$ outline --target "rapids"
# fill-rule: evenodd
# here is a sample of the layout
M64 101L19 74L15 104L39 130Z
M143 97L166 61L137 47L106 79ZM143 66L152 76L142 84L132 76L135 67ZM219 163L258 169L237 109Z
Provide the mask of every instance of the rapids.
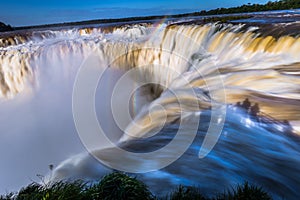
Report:
M71 103L71 89L78 71L92 53L98 60L90 64L96 72L108 66L112 70L102 85L107 84L110 79L116 79L134 68L137 76L130 78L151 83L135 91L131 100L130 113L133 119L122 124L121 131L114 127L112 136L120 147L138 152L146 152L167 144L179 129L178 123L185 124L185 134L189 134L189 127L199 123L195 140L181 158L161 170L137 175L154 191L162 194L171 187L179 184L198 185L210 195L217 189L221 191L235 184L246 180L263 186L277 198L297 199L300 184L299 177L300 152L298 135L300 131L300 38L296 35L263 34L261 27L242 24L165 24L143 23L111 27L77 28L57 30L38 30L1 35L0 43L0 110L8 105L12 107L16 103L25 107L29 105L34 106L33 102L40 102L43 108L48 110L45 100L49 100L51 96L36 100L36 94L42 94L46 87L48 92L60 91L54 95L67 94L61 101ZM71 178L96 179L110 171L88 155L83 154L68 158L56 168L49 179L56 180ZM293 128L293 135L288 135L279 128L268 129L248 119L248 115L230 105L247 98L260 105L260 111L269 115L279 121L288 120ZM221 109L225 119L224 126L217 144L205 158L199 159L198 154L208 128L212 112ZM100 147L92 151L107 165L117 160L120 167L124 165L135 166L156 165L136 158L119 158L115 147ZM100 86L96 107L111 101L111 99L103 100L104 96L111 96L110 89ZM74 132L74 125L69 122L71 115L68 109L66 131ZM149 138L138 139L147 135L158 128L158 134ZM163 189L157 187L156 181L164 181L167 187ZM110 123L114 118L110 114L104 123ZM172 152L167 151L161 158L169 157ZM50 113L49 117L53 118L60 113ZM98 110L99 123L103 112ZM211 110L213 102L217 106ZM63 127L55 131L64 131ZM17 130L19 136L23 130ZM83 147L75 149L77 153ZM75 153L71 149L68 155ZM5 124L9 119L2 119ZM184 142L184 135L179 138ZM64 107L58 106L63 112ZM118 81L112 81L114 86ZM27 113L22 114L26 118Z

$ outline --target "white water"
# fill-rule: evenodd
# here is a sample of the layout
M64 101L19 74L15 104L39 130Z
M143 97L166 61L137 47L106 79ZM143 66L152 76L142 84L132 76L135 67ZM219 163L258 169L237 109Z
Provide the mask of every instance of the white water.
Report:
M55 31L34 32L28 36L3 39L1 43L0 94L2 98L0 107L1 113L1 151L4 164L0 171L2 182L0 187L5 189L16 188L24 184L37 173L46 173L47 165L51 163L57 164L70 156L84 151L72 122L71 99L72 88L76 72L83 61L95 49L101 63L94 63L99 69L109 62L114 70L107 75L107 80L100 84L108 87L98 88L98 96L103 102L97 104L97 111L100 123L107 124L115 139L119 138L121 133L112 122L111 117L103 116L109 102L110 90L114 85L114 80L127 70L136 67L141 70L141 77L148 81L159 83L177 91L183 91L178 99L186 99L184 106L179 108L186 114L188 124L196 113L210 107L209 101L202 92L209 89L210 96L219 103L235 103L248 97L254 102L258 102L262 111L280 120L288 119L297 133L300 118L299 71L299 61L300 39L286 36L277 39L271 36L261 37L253 31L257 28L251 28L242 33L243 26L221 25L212 24L201 26L184 25L162 26L155 27L144 24L110 29L79 29ZM239 183L245 180L261 184L278 197L285 195L290 198L296 198L299 185L298 177L299 153L298 142L280 132L272 133L256 125L248 127L239 118L244 114L235 114L230 110L220 141L207 158L200 160L196 157L205 134L203 130L208 124L204 121L200 126L197 137L198 139L181 159L161 171L140 175L151 187L152 191L157 191L155 181L161 176L166 175L166 184L173 185L182 183L191 185L198 184L209 192L218 189L222 190L231 184ZM143 123L142 129L128 123L127 131L134 136L143 136L152 129L162 126L164 122L172 122L180 117L176 100L165 91L154 102L154 97L158 97L163 89L159 87L150 92L146 87L145 92L137 93L138 104L132 107L136 123ZM100 177L107 172L103 167L87 156L81 155L69 159L58 166L54 174L54 178L95 178ZM146 151L152 143L158 143L159 136L152 141L132 142L125 148L142 150L139 145ZM153 103L164 105L168 112L168 117L163 121L161 111L147 113ZM106 161L113 161L114 149L98 150ZM189 87L201 89L198 100L189 100ZM221 76L227 97L222 99L222 91L218 81ZM177 130L176 124L162 132L167 135ZM189 82L189 86L178 76L178 72ZM132 160L132 165L146 161L140 160ZM144 124L150 114L152 122L148 124ZM122 142L132 139L123 135ZM120 160L120 165L131 165ZM147 90L151 97L147 98ZM146 69L140 66L149 66Z

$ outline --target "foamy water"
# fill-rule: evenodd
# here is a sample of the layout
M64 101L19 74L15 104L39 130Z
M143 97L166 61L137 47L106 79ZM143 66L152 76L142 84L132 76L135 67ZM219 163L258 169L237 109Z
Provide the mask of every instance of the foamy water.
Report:
M105 125L112 138L125 148L137 151L149 151L153 145L165 144L178 129L178 119L183 118L182 124L198 123L196 115L201 118L195 141L182 157L171 165L159 171L139 175L150 187L152 191L159 191L155 183L165 176L166 188L180 184L198 185L210 194L216 189L223 190L232 185L246 180L263 186L277 198L284 196L289 199L297 199L299 186L298 168L300 160L298 136L285 135L282 128L270 128L248 120L248 115L231 107L227 108L225 125L218 142L211 152L203 160L197 157L209 123L211 101L222 107L248 98L253 102L258 103L262 112L272 116L278 121L289 120L295 135L299 134L300 104L299 86L300 38L286 35L281 36L263 35L258 27L246 27L242 25L217 24L195 25L138 24L112 28L91 28L54 31L34 31L23 35L4 37L0 40L0 71L1 123L3 133L0 138L4 163L16 163L12 171L10 164L5 165L0 172L4 178L0 188L16 188L14 181L7 185L8 179L22 180L24 184L36 173L46 173L48 164L53 163L58 166L54 172L53 179L76 178L95 179L110 171L87 155L70 156L84 151L76 132L72 116L72 87L79 68L91 54L96 55L98 61L91 64L96 73L109 65L112 69L98 85L96 108L99 122ZM134 86L135 79L158 84L148 85L135 92L131 100L130 111L134 121L124 121L126 135L113 122L113 117L108 108L112 91L119 77L135 67L139 77L132 77L132 83L123 87L128 88ZM114 147L105 149L101 146L94 151L108 166L118 160L119 165L145 166L154 164L135 158L119 158ZM159 127L164 127L156 137L135 141L132 137L142 137ZM17 159L25 151L29 158ZM15 171L19 171L21 178L14 176ZM167 151L165 157L171 156L172 152ZM156 104L163 107L152 109ZM70 158L59 165L59 161ZM170 92L176 92L176 97ZM24 169L21 163L26 163Z

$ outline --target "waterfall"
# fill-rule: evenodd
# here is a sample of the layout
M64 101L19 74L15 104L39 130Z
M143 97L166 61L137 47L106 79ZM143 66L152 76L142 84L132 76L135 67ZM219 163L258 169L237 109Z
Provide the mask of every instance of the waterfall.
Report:
M28 96L42 92L41 82L52 84L57 76L74 81L74 74L87 64L91 55L96 60L91 67L91 79L97 79L96 73L108 67L117 76L132 72L125 81L132 85L136 82L146 83L129 94L131 120L120 121L124 135L118 137L117 145L133 152L147 152L162 146L170 141L183 123L184 130L177 145L178 149L186 150L181 158L170 165L157 171L138 175L138 177L147 183L153 191L160 192L155 182L162 176L167 178L163 181L168 188L183 183L187 185L199 185L212 195L216 188L222 191L229 185L243 181L258 182L267 188L275 198L287 197L295 199L299 190L299 140L297 135L300 131L300 56L300 37L286 34L265 34L260 27L251 26L213 23L200 25L187 23L177 24L158 24L143 23L139 24L91 28L78 28L55 30L35 30L10 34L5 33L0 36L0 102L9 102L21 96ZM96 179L111 171L97 162L89 155L82 154L70 158L58 165L50 179L59 180L66 178L79 178ZM177 152L169 151L158 155L158 162L152 162L149 155L149 160L130 156L118 157L119 151L116 147L96 146L91 152L106 165L113 168L115 163L122 169L128 166L139 168L157 166ZM288 120L295 134L291 135L286 134L279 128L264 127L257 122L253 122L245 112L237 109L232 105L247 98L258 104L261 112L271 116L278 122ZM224 122L224 129L220 131L219 139L212 152L202 159L198 158L201 144L205 143L206 133L210 126L208 121L214 112L223 117L215 117L214 126ZM115 104L123 104L125 97L119 95ZM101 104L109 96L107 92L100 95ZM127 91L122 88L116 92L123 95ZM191 147L184 149L184 144L191 142ZM63 86L57 82L53 90ZM124 113L120 105L116 112ZM192 136L192 130L197 134ZM87 117L86 122L92 121ZM104 89L110 90L110 86Z
M43 66L37 66L37 60L42 60L46 63L52 63L54 58L63 64L69 56L74 54L83 60L93 51L97 51L103 62L110 63L110 67L118 68L125 70L147 65L149 66L141 68L144 78L150 81L154 81L166 86L172 86L180 87L180 80L174 81L180 73L195 87L205 89L206 87L205 81L210 81L210 92L217 97L219 86L214 84L215 79L222 78L226 95L226 104L234 103L246 97L250 97L261 105L262 111L280 120L289 120L298 125L300 109L299 104L299 62L300 38L284 35L280 37L272 36L261 36L258 27L245 28L244 25L226 25L218 24L196 25L165 25L159 28L146 24L108 28L88 28L54 31L35 31L21 35L3 37L0 42L0 75L1 79L0 92L1 98L10 98L36 84L38 80L37 73Z

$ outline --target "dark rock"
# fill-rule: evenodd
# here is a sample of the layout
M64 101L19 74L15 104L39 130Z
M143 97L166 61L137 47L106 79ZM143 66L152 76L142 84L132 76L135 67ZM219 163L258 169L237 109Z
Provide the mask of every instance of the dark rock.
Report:
M1 22L0 23L0 32L12 31L14 29L9 25L7 25Z

